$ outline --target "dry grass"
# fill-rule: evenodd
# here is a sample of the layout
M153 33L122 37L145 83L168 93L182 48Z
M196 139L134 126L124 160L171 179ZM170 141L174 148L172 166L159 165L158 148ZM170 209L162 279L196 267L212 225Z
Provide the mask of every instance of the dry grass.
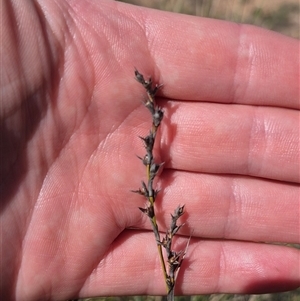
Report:
M163 10L193 15L227 20L242 23L251 24L270 29L295 38L299 38L300 18L299 0L150 0L123 0L122 2Z

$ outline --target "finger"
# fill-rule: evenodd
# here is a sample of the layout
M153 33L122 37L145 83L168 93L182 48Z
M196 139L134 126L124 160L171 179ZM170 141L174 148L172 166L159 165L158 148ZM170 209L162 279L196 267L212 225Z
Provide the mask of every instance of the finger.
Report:
M186 212L179 222L185 224L181 231L188 236L193 230L193 235L199 237L271 242L290 243L300 243L299 232L299 212L300 202L299 198L300 188L295 185L245 177L202 174L165 170L161 176L158 187L162 189L157 197L156 206L156 214L160 229L164 230L170 226L170 215L179 204L185 204ZM151 229L149 222L146 218L134 226Z
M95 97L107 99L109 88L114 87L114 96L117 91L123 91L125 99L128 91L128 82L132 77L132 71L135 67L146 76L153 76L154 80L164 84L164 96L174 99L246 104L266 105L299 108L299 41L273 32L256 27L217 20L208 19L148 9L117 2L97 1L87 6L78 2L72 9L77 15L74 21L78 27L85 33L93 30L90 35L82 34L83 38L88 37L85 41L85 45L95 66L95 82L102 84L95 87ZM103 31L103 24L107 24L107 18L110 14L116 17L109 19L109 24ZM60 34L60 26L56 31ZM133 100L128 96L128 102ZM114 102L118 97L109 101Z
M192 239L186 258L182 266L175 291L176 294L205 294L222 292L235 293L258 293L293 289L299 286L299 251L292 248L280 246L231 241L209 241ZM132 230L127 230L117 239L105 257L91 275L81 291L81 296L126 294L137 295L143 294L160 295L165 294L165 287L153 233L136 233ZM176 246L183 249L187 239L182 238L176 241Z
M165 107L165 115L164 124L161 129L162 133L162 140L161 145L163 160L167 162L167 166L171 168L196 172L240 174L299 183L299 113L294 110L286 110L275 108L244 106L233 106L210 104L168 102Z
M142 14L137 14L139 22L145 21L145 33L148 39L150 55L149 61L155 62L160 74L160 82L165 83L164 96L184 100L203 100L216 102L279 106L294 108L299 108L299 41L257 27L182 15L178 15L150 10L141 10ZM174 23L179 25L174 31Z

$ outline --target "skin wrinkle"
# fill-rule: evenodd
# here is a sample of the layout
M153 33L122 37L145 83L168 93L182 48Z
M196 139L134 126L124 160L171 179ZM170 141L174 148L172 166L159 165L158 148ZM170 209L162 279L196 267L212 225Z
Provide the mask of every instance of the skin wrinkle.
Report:
M232 229L231 233L235 232L234 228L235 229L236 228L241 229L241 227L246 228L245 224L250 225L251 228L251 218L247 217L247 215L250 215L254 204L254 201L250 194L250 197L249 195L245 185L242 184L245 184L241 181L242 177L238 179L233 179L233 180L236 184L235 188L236 204L238 204L238 208L234 214L236 223ZM240 238L241 237L242 237L241 231L236 231L238 233L235 235ZM249 241L248 238L247 241ZM251 204L250 206L248 205Z
M71 141L73 136L77 136L81 134L82 133L78 134L78 131L80 131L80 128L85 126L83 124L87 118L89 122L90 117L89 115L93 97L94 90L93 88L89 94L91 95L88 98L87 96L87 100L90 100L86 106L84 106L85 110L85 112L77 128L77 133L74 128L74 134L71 136L69 141ZM74 187L77 187L77 191L79 191L81 186L83 177L84 177L85 171L87 167L90 163L90 160L94 157L93 154L97 151L99 143L96 143L96 146L90 151L90 155L88 155L88 158L86 163L85 166L82 167L82 171L81 175L78 179L78 184ZM93 72L93 82L95 82L95 77ZM93 70L95 69L91 68L89 69ZM74 196L75 192L75 190L73 194ZM95 87L95 83L93 86ZM76 139L77 137L73 138ZM86 90L89 91L89 89ZM84 43L83 44L85 47Z
M237 181L233 178L234 179L230 179L231 183L229 186L230 187L230 191L229 204L227 214L228 217L235 217L234 220L233 220L229 218L226 220L224 238L228 238L232 235L229 234L232 233L232 229L234 229L238 223L238 218L239 220L241 216L240 214L241 210L240 209L243 201L240 196L240 187L238 181ZM238 208L237 204L240 204L239 209L236 208Z
M42 6L38 6L38 3L36 3L38 10L39 12L40 10L39 17L40 17L39 20L41 20L41 17L45 17L44 18L42 21L46 21L45 24L47 24L48 24L50 28L50 24L48 23L47 23L46 14L44 14L44 10L40 7ZM62 147L62 151L64 148L67 144L69 140L70 140L72 136L68 137L70 138L65 137L63 141L63 143L64 147ZM53 160L51 164L48 169L49 170L55 161L59 158L59 154L62 152L60 151L57 155L56 153L56 158L53 158ZM49 41L51 40L50 38L49 31L45 30L44 32L48 34L47 35ZM52 111L53 115L57 112L53 111ZM60 45L62 41L60 39L59 43ZM69 31L65 30L64 33L68 32ZM61 45L62 49L64 46L65 45ZM41 25L41 27L43 22L42 23L40 22ZM62 120L63 120L63 118L59 119ZM61 62L65 60L63 58L63 60ZM53 104L51 107L53 108ZM49 44L51 44L50 41ZM63 56L64 58L66 57L64 56ZM54 123L57 124L57 122ZM64 72L63 74L65 74Z
M234 97L233 100L234 103L243 103L243 99L248 95L249 85L251 81L252 69L253 65L248 62L253 59L252 52L252 44L249 45L248 40L248 34L244 31L245 27L244 25L239 25L240 30L239 33L239 43L237 53L237 61L235 75L233 82ZM239 82L238 79L242 79L242 82ZM245 63L248 68L244 67ZM237 71L240 70L240 72ZM240 89L243 88L243 90Z
M228 194L226 194L227 203L226 214L224 214L224 217L228 216L232 216L232 207L236 200L235 199L233 184L233 181L230 186L230 189ZM226 217L223 226L222 234L221 238L225 238L223 239L229 238L228 233L230 233L231 225L232 221L230 219L226 219Z
M272 130L275 130L273 122L269 119L265 119L262 121L263 127L264 130L263 130L265 138L264 140L266 141L263 154L264 154L262 162L262 166L265 166L264 162L265 164L266 158L268 153L272 153L272 143L270 137L272 137L276 136L274 131Z
M244 54L244 44L243 37L244 39L243 30L243 26L239 24L239 37L237 51L237 60L236 60L234 76L233 81L233 89L232 87L233 95L233 103L239 103L245 94L247 90L247 86L244 87L243 95L241 95L240 87L242 86L239 82L239 75L240 75L238 71L240 66L240 61L242 61ZM241 68L242 72L243 68ZM249 82L247 81L245 80L245 82Z
M281 142L285 140L286 135L287 134L278 127L278 121L275 119L270 117L269 119L264 119L263 123L265 131L265 133L267 133L266 149L266 153L272 153L274 148L271 137L275 137ZM299 141L295 140L297 141L290 141L289 143L285 143L283 144L288 144L283 149L280 154L280 159L282 159L286 158L285 162L286 161L292 162L290 161L292 160L288 160L291 156L293 152L293 148L297 148L297 142Z
M150 39L153 35L151 29L152 26L150 25L153 23L147 14L142 13L141 16L144 17L138 20L140 20L138 23L139 26L144 34L145 39L147 43L147 48L152 61L154 62L150 65L154 66L155 66L155 64L153 65L153 64L155 61L153 58L153 57L150 50L154 51L153 47L151 47L152 42ZM160 78L154 77L157 78L158 82L162 82L160 80ZM150 30L150 35L149 33Z
M247 162L247 174L251 175L252 174L256 174L258 177L261 172L261 167L260 169L258 165L254 170L254 167L251 161L255 162L256 153L260 151L260 149L258 146L259 141L257 141L257 137L259 136L259 137L263 136L263 138L259 140L261 141L265 141L265 133L264 128L261 127L261 124L260 119L258 116L258 110L255 106L252 111L251 118L251 126L249 138L248 148L249 150ZM264 152L263 157L266 156Z
M225 281L222 279L222 275L226 275L226 263L225 258L226 256L224 250L223 244L221 244L219 249L219 253L218 258L219 258L218 263L219 261L219 267L218 272L215 271L216 275L217 273L217 277L216 288L215 286L216 291L221 292L222 292L222 283Z
M68 149L68 145L73 139L77 139L78 133L83 126L86 119L89 119L89 115L93 97L94 89L86 88L90 85L91 79L90 75L88 84L80 72L79 76L81 80L81 87L85 82L86 89L83 91L89 94L86 98L85 96L86 101L83 106L81 106L80 110L74 110L76 117L74 123L74 130L73 128L72 133L68 140L64 139L64 146L61 150ZM64 30L64 44L70 46L66 46L66 49L64 57L70 56L68 51L73 44L73 38L76 37L77 42L79 37L81 37L81 41L80 43L81 49L84 49L84 52L88 52L87 48L78 30L72 34L70 28L75 26L76 22L72 22L72 26L70 26L70 22L66 22L68 30ZM64 68L68 70L68 67L65 67L69 65L68 61L72 60L67 58L65 61ZM79 53L83 51L78 51L78 47L74 47L73 52L75 48L76 53L75 56L80 56ZM67 18L64 14L66 20L73 19L69 13L70 11L69 9ZM67 79L66 71L61 79L63 81ZM92 73L92 82L96 83L95 82L95 72ZM90 63L88 69L93 70L91 63ZM81 116L78 121L78 116L77 112L81 112L80 114ZM72 39L66 38L66 31L68 35ZM86 63L90 61L88 54ZM61 122L65 118L61 116ZM54 162L60 158L58 156ZM68 89L65 93L68 95ZM82 176L84 172L83 169ZM74 56L72 53L71 56ZM87 65L87 63L84 64ZM91 72L88 73L91 74Z
M247 83L247 88L249 88L252 82L252 79L254 76L256 64L255 63L255 47L251 41L249 46L248 47L249 60L248 58L249 69L248 76L246 81ZM250 60L250 64L249 62Z
M20 101L22 99L21 95L17 95L22 93L16 93L21 91L24 85L23 80L23 75L22 64L20 56L17 52L12 46L15 44L18 46L21 34L17 25L13 20L17 20L16 12L12 4L7 1L3 4L8 6L7 11L8 9L9 13L4 15L1 23L4 28L7 22L9 24L9 28L11 29L9 33L4 30L3 34L1 30L1 37L5 40L12 40L10 44L2 43L3 50L1 52L1 59L4 52L11 48L13 49L7 53L6 60L3 60L3 64L1 67L1 95L5 100L10 91L13 91L13 95L17 96L12 98L14 99L10 102L3 102L1 106L1 116L3 121L5 121L19 109ZM12 61L16 63L18 69L15 75L11 74L11 68L5 68L5 61L9 61L8 67ZM10 14L11 18L8 17Z
M67 54L71 46L75 45L74 40L75 34L77 34L78 30L74 29L76 24L75 19L71 16L70 12L74 11L73 10L71 6L65 1L60 2L55 1L56 5L58 9L62 15L60 19L61 20L63 21L64 25L63 27L59 27L59 32L61 33L61 37L60 38L56 37L56 38L59 43L65 50L64 52ZM48 21L52 20L52 17L49 12L49 16ZM54 29L51 34L55 35ZM50 27L52 26L49 23ZM66 9L63 7L67 7Z

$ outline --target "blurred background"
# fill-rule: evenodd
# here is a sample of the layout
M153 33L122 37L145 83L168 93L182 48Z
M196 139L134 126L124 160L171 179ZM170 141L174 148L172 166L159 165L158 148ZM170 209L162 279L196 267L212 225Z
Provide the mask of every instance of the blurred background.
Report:
M300 25L300 4L299 0L119 0L119 2L124 2L132 4L156 9L192 15L226 20L241 23L251 24L269 29L291 37L299 39ZM256 295L218 294L195 296L180 296L175 298L176 301L271 301L300 301L300 289L283 293ZM80 299L77 301L164 301L163 297L159 296L152 297L150 296L125 296L123 297L107 297ZM293 247L300 247L295 245Z
M119 0L119 2L124 2L136 5L163 10L180 13L205 17L227 20L235 22L251 24L270 29L295 38L299 38L299 30L300 24L299 8L300 4L299 0L123 0Z

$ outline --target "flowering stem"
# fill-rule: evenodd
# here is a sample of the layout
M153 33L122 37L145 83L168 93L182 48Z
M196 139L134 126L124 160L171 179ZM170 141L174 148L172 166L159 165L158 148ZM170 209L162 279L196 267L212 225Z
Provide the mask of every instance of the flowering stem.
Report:
M152 86L152 79L145 80L142 74L135 70L135 77L137 81L143 85L146 90L147 95L147 99L144 105L150 112L152 116L152 126L149 133L146 137L139 137L143 140L146 151L145 155L141 160L146 167L147 183L142 182L142 187L137 190L133 191L142 195L148 200L146 208L139 208L142 212L148 216L150 220L156 241L160 260L162 268L167 291L167 301L174 301L174 289L177 276L180 267L186 252L176 252L171 250L173 237L183 225L177 226L176 223L179 217L183 215L184 211L184 206L178 206L173 215L171 215L172 218L170 227L167 231L163 240L161 240L155 213L155 200L159 191L153 188L153 183L154 179L157 175L159 170L164 163L156 164L153 155L153 149L155 142L156 134L164 115L162 109L157 106L155 102L155 95L156 93L162 85L158 85ZM163 247L165 250L169 269L167 270L162 249Z

